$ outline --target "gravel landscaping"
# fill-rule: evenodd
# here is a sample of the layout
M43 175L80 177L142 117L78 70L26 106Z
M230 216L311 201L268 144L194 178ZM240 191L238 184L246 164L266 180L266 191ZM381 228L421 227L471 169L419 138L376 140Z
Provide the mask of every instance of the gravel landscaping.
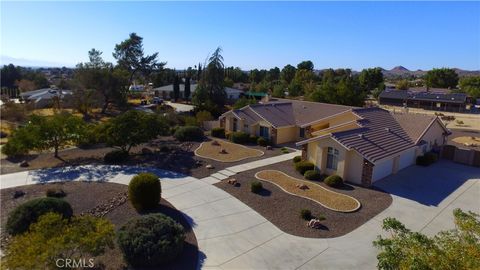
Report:
M259 150L250 148L242 145L233 143L223 140L219 139L215 139L215 140L203 142L195 151L195 155L197 156L222 162L234 162L243 160L248 158L264 156L264 152Z
M360 203L356 199L344 194L332 191L313 182L292 177L278 170L262 170L255 175L256 178L265 181L272 183L278 186L286 192L315 201L324 207L334 211L343 212L352 212L358 210L360 207Z
M315 183L330 190L353 197L361 203L361 207L357 211L349 213L344 213L331 210L322 206L314 201L287 193L276 185L268 182L262 182L263 186L263 190L258 194L250 192L250 182L257 181L255 174L263 170L279 170L300 180L302 177L293 167L292 160L263 167L255 170L248 171L232 176L239 182L236 186L228 184L225 180L214 185L231 194L249 206L267 219L284 232L297 236L315 238L328 238L342 236L354 230L387 208L392 202L392 197L387 193L381 191L348 184L340 188L332 188L327 186L322 182L306 181L311 183ZM309 209L314 217L324 216L326 220L320 221L324 228L318 229L313 229L306 226L307 221L303 220L300 216L301 209Z
M141 216L131 205L126 198L128 187L124 185L112 183L84 182L64 182L66 183L44 184L32 185L1 190L1 213L2 241L5 237L4 230L8 215L15 207L22 203L35 198L45 197L45 192L51 188L59 188L66 192L65 200L71 204L75 215L86 214L92 214L98 216L102 216L108 219L115 225L115 229L117 230L130 219ZM195 235L185 216L181 212L177 210L167 201L162 199L158 208L149 212L162 213L172 218L181 224L185 228L186 234L184 249L182 255L177 259L171 263L162 267L162 269L196 269L198 258L198 247ZM127 266L121 252L115 242L115 247L106 251L106 253L96 258L95 265L99 267L98 269L126 269ZM22 191L26 194L14 200L13 195L15 191Z

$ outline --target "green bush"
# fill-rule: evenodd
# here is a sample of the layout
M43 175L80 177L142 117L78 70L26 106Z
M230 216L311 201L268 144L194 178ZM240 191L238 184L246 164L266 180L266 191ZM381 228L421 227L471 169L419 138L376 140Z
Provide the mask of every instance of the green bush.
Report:
M269 144L268 140L263 137L259 137L257 140L257 144L260 146L266 147L268 144L269 146Z
M136 210L141 211L152 209L158 206L161 196L161 186L159 178L155 174L149 173L141 173L132 178L129 184L128 189L130 201Z
M300 162L302 159L302 157L300 156L296 156L293 158L293 162L296 163Z
M221 138L225 138L225 129L220 127L216 127L218 128L213 128L211 131L211 136L214 137Z
M308 161L300 161L294 164L295 168L300 174L304 175L305 172L309 170L314 170L314 164Z
M249 143L256 144L258 144L258 139L259 137L252 135L249 137Z
M250 186L251 188L251 192L255 193L259 193L263 188L263 186L261 182L257 181L253 181Z
M343 180L340 176L336 175L333 175L329 176L324 179L324 183L329 186L332 187L338 187L342 185L343 185Z
M309 180L320 180L321 176L319 172L314 170L309 170L304 173L304 177Z
M283 149L280 151L284 154L286 154L290 153L288 149Z
M44 214L49 212L53 212L61 214L65 218L69 218L73 215L73 211L69 203L61 199L47 197L49 198L40 198L31 200L22 204L13 210L9 215L6 225L6 229L9 234L16 235L24 232L28 230L31 224L36 222L39 217Z
M416 164L422 166L428 166L434 163L438 160L438 158L437 154L429 152L430 153L427 153L422 156L418 156L416 160Z
M66 194L63 189L59 188L48 188L46 192L46 196L49 197L61 198L66 196Z
M113 151L106 153L104 157L104 162L108 164L118 164L124 162L128 159L129 155L128 152L121 150L113 150Z
M194 126L186 126L182 127L178 127L175 132L174 135L175 138L180 141L199 141L203 139L204 135L203 131L200 127Z
M185 235L184 228L178 223L171 218L161 214L150 214L139 218L131 220L121 227L117 235L117 242L124 255L125 260L133 267L154 267L164 264L173 260L181 254L183 250Z
M310 210L306 209L301 209L300 212L300 217L305 220L309 220L308 221L312 219L312 214Z
M249 134L239 131L241 132L235 132L231 133L230 139L233 143L244 144L248 143L250 138Z

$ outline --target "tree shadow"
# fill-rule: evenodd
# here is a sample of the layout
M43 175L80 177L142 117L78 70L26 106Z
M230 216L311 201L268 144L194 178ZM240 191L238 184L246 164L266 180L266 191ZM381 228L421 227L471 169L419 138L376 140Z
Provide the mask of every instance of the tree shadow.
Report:
M267 197L271 196L272 192L270 190L263 188L259 191L260 192L254 193L263 197Z

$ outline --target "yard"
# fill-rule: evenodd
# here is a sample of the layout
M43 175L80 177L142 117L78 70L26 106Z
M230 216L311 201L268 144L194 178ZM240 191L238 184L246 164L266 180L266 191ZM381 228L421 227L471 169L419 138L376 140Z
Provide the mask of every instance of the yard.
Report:
M259 150L250 148L245 146L233 143L218 139L210 141L204 142L195 150L195 155L197 156L222 162L235 162L250 158L263 156L264 152Z
M99 209L107 213L103 216L111 221L115 226L116 231L130 219L139 217L143 214L138 213L127 200L122 203L121 198L125 199L127 195L128 186L119 184L96 182L63 182L65 183L45 184L41 184L5 189L1 190L1 225L2 231L0 235L2 249L6 243L5 223L10 212L20 204L35 198L45 197L45 192L51 188L58 188L63 190L67 194L64 198L72 207L74 215L87 214L94 214ZM180 223L185 228L186 236L183 253L174 261L162 267L162 269L197 269L198 246L195 235L190 225L181 212L176 209L167 201L162 198L159 207L150 212L158 213L162 213L172 218ZM116 243L113 249L107 249L105 253L95 259L95 263L96 269L126 269L127 265L123 258L122 252ZM15 199L12 194L16 191L22 191L26 194Z
M273 170L280 171L295 178L303 178L294 168L291 161L286 161L247 171L237 174L233 177L237 181L237 185L228 184L225 180L214 185L229 193L253 209L284 232L293 235L312 238L330 238L344 235L354 230L389 207L392 202L392 197L388 193L372 188L364 188L360 186L347 184L334 190L339 194L346 195L347 198L355 198L362 205L357 211L351 212L340 212L332 210L322 205L315 201L286 192L275 183L268 181L262 181L263 186L263 190L258 194L251 192L250 187L251 183L257 180L255 175L264 170ZM307 222L299 216L302 209L309 209L314 217L325 217L325 220L321 221L323 229L313 229L306 226ZM322 182L304 180L309 187L317 185L329 190L333 189Z
M341 212L352 212L358 210L361 206L359 201L350 196L333 191L323 187L310 181L307 181L292 177L278 170L264 170L257 173L255 177L263 181L267 181L276 185L286 192L298 196L312 200L331 210ZM306 185L305 189L299 188L299 185Z

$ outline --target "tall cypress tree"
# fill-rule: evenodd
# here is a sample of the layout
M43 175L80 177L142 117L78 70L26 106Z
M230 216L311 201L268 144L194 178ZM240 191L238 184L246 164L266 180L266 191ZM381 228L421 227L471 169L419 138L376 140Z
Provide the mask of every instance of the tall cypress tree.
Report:
M180 91L179 82L179 78L177 74L174 79L173 90L173 97L175 102L177 102L177 101L179 97Z
M189 100L191 94L190 83L190 77L186 77L185 79L184 92L184 98L187 100Z

